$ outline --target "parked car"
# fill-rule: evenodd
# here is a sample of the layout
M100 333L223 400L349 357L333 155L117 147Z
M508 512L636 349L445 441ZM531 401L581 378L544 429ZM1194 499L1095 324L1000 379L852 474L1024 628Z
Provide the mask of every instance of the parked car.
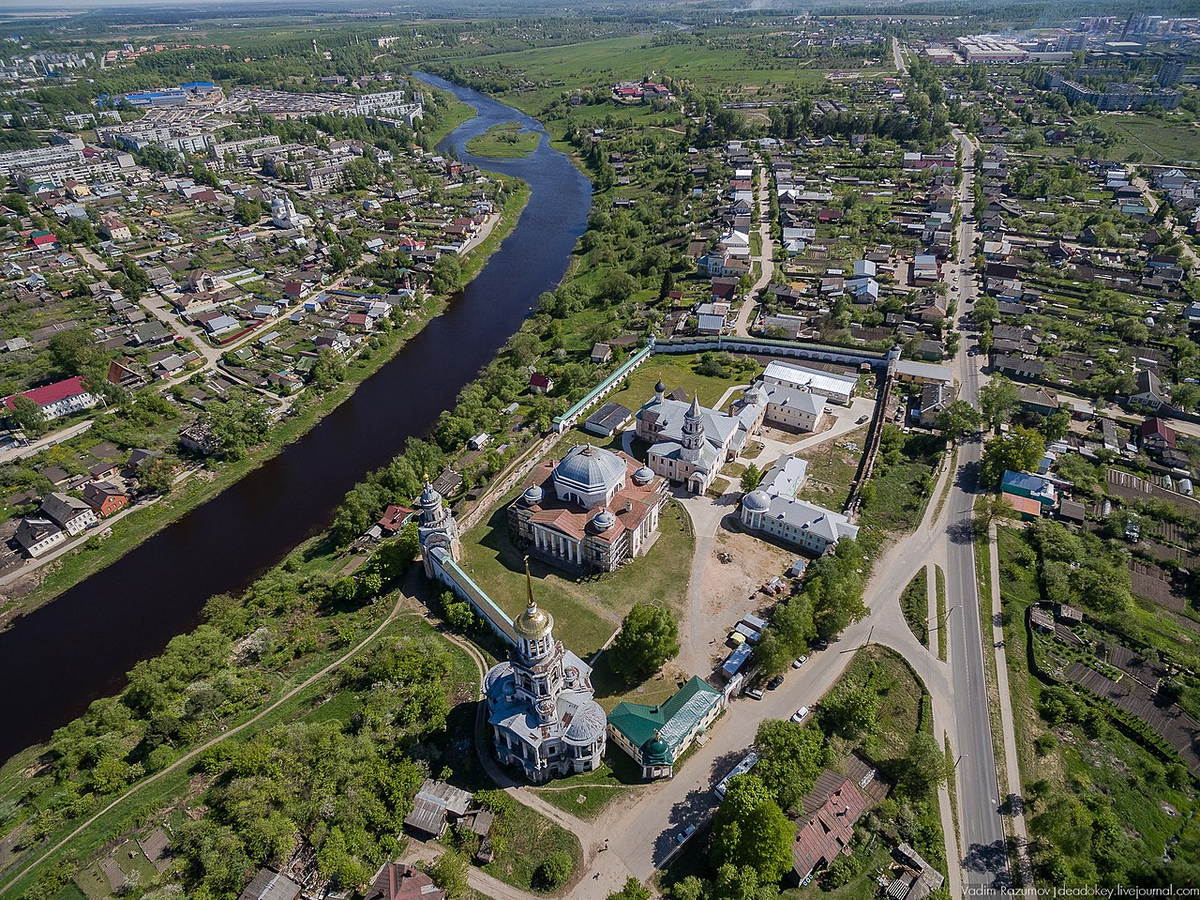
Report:
M866 423L869 419L869 415L862 415L856 420L856 424L860 425Z
M802 706L790 717L792 722L799 723L803 721L808 716L810 711L808 707Z
M682 846L692 835L696 830L697 827L694 823L687 826L676 835L676 841L678 845Z
M798 668L802 666L808 659L808 655L802 655L792 662L792 668Z
M767 686L767 690L775 690L784 683L784 676L780 674L771 679Z
M745 691L745 695L756 700L762 700L764 695L763 689L755 687L757 688L752 688Z
M815 645L818 650L824 650L828 648L829 644L827 640L822 638L817 641Z

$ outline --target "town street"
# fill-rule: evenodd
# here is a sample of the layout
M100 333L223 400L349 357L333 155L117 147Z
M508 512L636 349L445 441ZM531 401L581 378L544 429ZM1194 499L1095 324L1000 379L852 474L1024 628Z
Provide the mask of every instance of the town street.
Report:
M734 334L745 336L749 334L749 330L757 304L754 298L758 292L768 286L774 273L774 246L771 235L770 199L771 181L765 165L759 165L756 188L759 222L758 230L761 240L760 254L750 256L752 262L758 262L760 267L759 277L755 280L740 309L733 327Z

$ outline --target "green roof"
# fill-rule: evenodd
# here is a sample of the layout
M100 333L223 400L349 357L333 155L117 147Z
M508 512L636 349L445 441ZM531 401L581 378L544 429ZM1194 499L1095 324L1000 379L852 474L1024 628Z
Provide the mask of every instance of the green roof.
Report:
M635 747L641 748L658 734L670 749L672 759L677 755L685 739L721 699L721 692L699 677L695 675L673 696L659 707L626 702L619 703L608 716L609 724Z

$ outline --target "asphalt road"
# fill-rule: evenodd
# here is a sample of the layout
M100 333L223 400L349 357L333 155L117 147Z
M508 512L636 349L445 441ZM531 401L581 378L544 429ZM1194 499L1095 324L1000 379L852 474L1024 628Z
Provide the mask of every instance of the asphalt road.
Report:
M955 744L964 888L1006 891L1012 885L1002 816L985 673L973 535L973 514L976 487L975 476L983 444L966 441L959 449L958 468L948 501L947 534L947 603L954 611L948 624L950 677L953 688L957 739ZM975 232L971 223L963 221L960 231L958 260L951 262L950 284L958 287L960 315L970 310L975 287L970 265ZM981 378L980 365L985 357L969 355L975 336L964 330L958 357L954 361L960 397L976 404ZM971 211L972 146L963 139L965 177L960 190L965 215Z

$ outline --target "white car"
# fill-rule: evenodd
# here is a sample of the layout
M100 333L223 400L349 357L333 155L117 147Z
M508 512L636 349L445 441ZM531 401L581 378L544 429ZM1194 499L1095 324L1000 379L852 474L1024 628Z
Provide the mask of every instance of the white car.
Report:
M792 668L798 668L802 666L808 659L808 655L802 655L792 662Z
M803 721L808 716L810 711L808 707L802 706L790 717L792 722L799 723Z

